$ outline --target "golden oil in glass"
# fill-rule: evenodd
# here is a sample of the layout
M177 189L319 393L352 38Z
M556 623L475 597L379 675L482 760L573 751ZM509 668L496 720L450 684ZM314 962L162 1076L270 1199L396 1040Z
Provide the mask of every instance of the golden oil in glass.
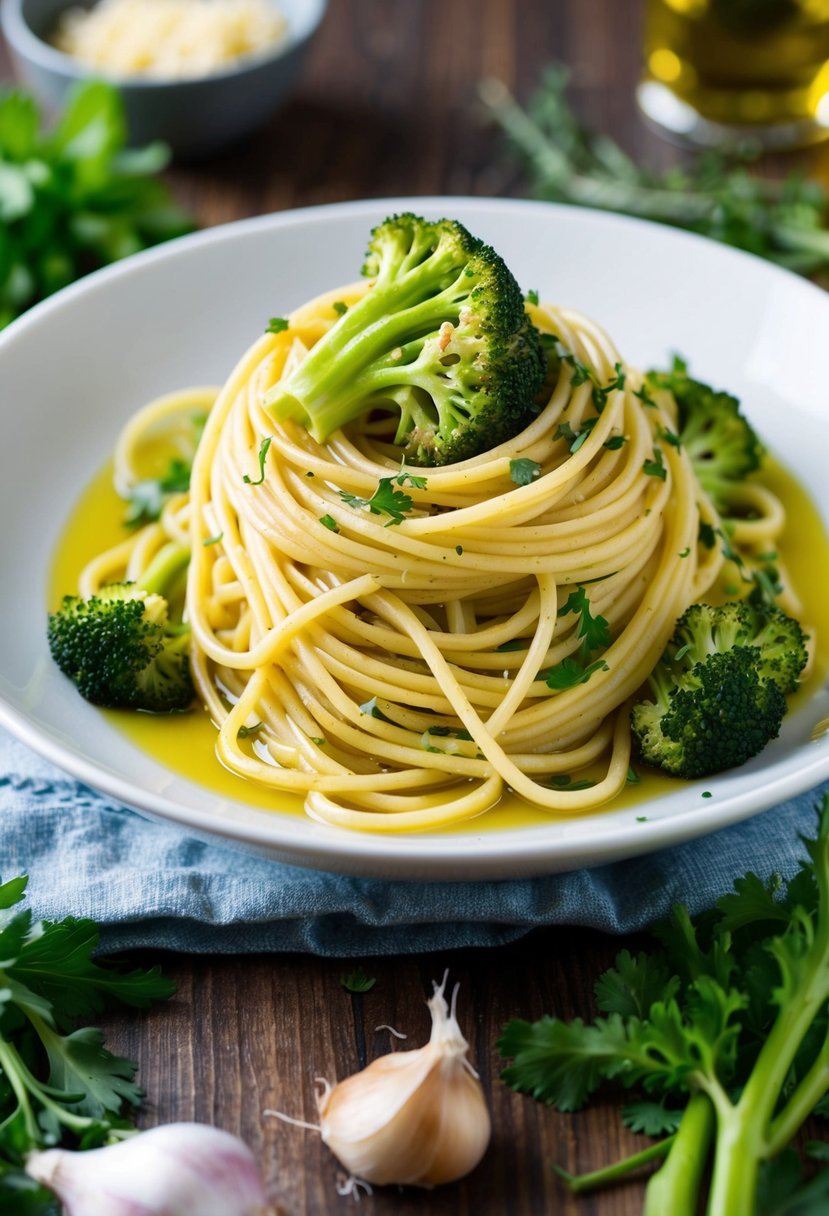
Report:
M829 0L645 0L645 73L637 94L641 109L658 125L695 142L714 145L752 140L764 147L784 147L808 143L829 136Z

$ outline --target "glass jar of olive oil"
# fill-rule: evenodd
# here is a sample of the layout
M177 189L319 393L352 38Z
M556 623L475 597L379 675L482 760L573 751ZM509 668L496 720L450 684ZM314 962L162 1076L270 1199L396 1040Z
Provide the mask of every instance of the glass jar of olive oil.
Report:
M671 132L700 144L721 145L750 141L767 148L795 146L829 137L829 0L646 0L645 27L645 74L636 94L641 108L651 120Z

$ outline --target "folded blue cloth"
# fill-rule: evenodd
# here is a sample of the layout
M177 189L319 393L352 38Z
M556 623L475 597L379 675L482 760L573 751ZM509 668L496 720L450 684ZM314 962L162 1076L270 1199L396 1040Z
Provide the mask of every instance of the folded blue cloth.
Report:
M743 872L794 874L805 854L800 836L814 834L818 798L829 784L737 825L682 846L588 870L526 880L421 883L355 878L288 866L215 842L195 839L176 826L148 820L71 779L0 730L0 877L30 874L28 901L37 917L56 920L68 915L93 918L102 926L102 945L109 951L140 947L214 953L296 951L339 957L362 957L503 944L541 925L584 925L614 933L637 931L681 901L695 911L711 905Z

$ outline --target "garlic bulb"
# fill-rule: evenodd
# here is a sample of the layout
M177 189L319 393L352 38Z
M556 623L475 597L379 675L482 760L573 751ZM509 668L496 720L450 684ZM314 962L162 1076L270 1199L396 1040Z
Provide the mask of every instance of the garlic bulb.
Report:
M54 1192L61 1201L66 1216L200 1216L265 1216L268 1210L263 1182L252 1153L244 1143L231 1134L208 1125L183 1123L159 1126L104 1148L81 1152L52 1149L30 1155L26 1163L26 1173Z
M378 1184L394 1183L428 1187L460 1179L478 1164L488 1145L491 1132L490 1119L479 1078L467 1058L468 1046L455 1017L457 986L453 992L451 1012L444 997L446 976L428 1003L433 1020L430 1041L421 1049L391 1053L374 1060L366 1069L331 1087L328 1083L318 1098L321 1138L356 1179Z

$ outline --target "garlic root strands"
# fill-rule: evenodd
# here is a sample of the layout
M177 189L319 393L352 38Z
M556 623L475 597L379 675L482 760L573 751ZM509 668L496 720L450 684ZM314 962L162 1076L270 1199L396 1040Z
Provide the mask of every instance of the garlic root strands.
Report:
M197 1216L266 1216L269 1209L263 1182L251 1150L235 1136L206 1124L180 1123L156 1127L104 1148L80 1152L52 1149L31 1154L26 1163L27 1173L55 1193L63 1205L65 1216Z
M321 1138L354 1178L381 1185L390 1183L428 1187L457 1180L471 1171L481 1159L490 1141L491 1124L480 1081L467 1058L468 1046L455 1017L457 986L453 993L451 1011L444 997L446 975L428 1003L433 1020L430 1041L420 1049L390 1053L374 1060L367 1068L331 1087L327 1084L318 1098Z

